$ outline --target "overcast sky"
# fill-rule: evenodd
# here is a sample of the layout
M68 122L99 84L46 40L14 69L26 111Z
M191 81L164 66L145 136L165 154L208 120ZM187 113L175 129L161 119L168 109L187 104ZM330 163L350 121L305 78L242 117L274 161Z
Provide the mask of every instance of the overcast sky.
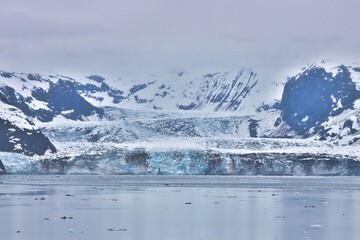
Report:
M0 0L0 69L16 71L46 72L68 74L76 73L121 75L126 72L143 71L152 72L162 70L191 70L204 68L221 69L231 69L245 66L255 69L277 71L298 66L305 66L308 62L321 58L342 61L360 62L360 0L354 0L60 0Z

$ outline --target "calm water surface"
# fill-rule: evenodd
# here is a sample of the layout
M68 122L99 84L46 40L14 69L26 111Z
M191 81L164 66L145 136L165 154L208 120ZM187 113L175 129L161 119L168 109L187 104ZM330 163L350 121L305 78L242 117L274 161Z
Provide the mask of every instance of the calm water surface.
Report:
M337 239L356 240L360 239L360 177L273 177L173 176L81 176L27 175L5 175L0 177L0 221L1 239L32 239L36 240L61 239L85 239L89 240L112 239L179 239L183 240L196 239L216 240L221 239L327 239Z

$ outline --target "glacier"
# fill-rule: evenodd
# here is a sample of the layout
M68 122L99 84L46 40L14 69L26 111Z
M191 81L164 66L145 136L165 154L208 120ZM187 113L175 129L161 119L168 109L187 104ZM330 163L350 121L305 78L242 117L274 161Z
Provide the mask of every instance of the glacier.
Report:
M226 175L334 175L360 175L359 149L355 146L340 146L332 142L303 139L263 138L251 138L248 126L249 117L242 117L231 115L225 116L221 114L217 117L202 116L187 114L183 116L179 112L166 114L142 111L122 110L127 113L122 115L123 119L116 121L88 122L44 123L40 125L43 131L55 145L58 151L56 154L45 154L44 156L28 157L18 154L8 155L0 154L0 159L4 160L8 172L13 173L72 174L122 174L199 175L207 174Z
M360 68L344 65L321 62L308 65L295 74L272 81L264 81L264 76L249 69L241 69L230 71L206 73L173 72L147 76L137 79L120 78L116 80L94 75L73 78L60 75L0 72L0 103L2 107L0 119L7 121L1 134L16 141L8 152L0 152L0 157L8 173L79 174L185 174L197 175L208 174L233 175L359 175L360 114ZM27 134L28 129L37 133L44 143L39 151L33 151L35 133ZM15 135L14 128L30 137L25 141L24 135Z

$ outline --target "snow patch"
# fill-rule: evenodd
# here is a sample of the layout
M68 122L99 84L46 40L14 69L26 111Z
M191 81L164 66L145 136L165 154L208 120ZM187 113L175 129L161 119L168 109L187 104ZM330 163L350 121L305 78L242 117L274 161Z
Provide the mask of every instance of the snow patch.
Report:
M4 120L21 129L25 129L32 130L38 129L26 118L28 117L17 108L13 106L4 103L0 101L0 118Z
M305 122L309 120L309 116L306 115L306 116L300 121Z

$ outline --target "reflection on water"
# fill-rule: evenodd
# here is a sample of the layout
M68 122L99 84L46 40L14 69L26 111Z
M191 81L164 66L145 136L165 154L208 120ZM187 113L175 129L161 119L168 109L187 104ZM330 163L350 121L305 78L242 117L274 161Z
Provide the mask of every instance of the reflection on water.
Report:
M96 177L82 176L61 176L56 178L55 184L50 184L53 176L16 176L15 179L2 178L0 186L0 224L4 239L147 239L276 239L357 239L360 234L360 187L358 178L305 178L237 177L231 178L213 177L209 178L203 177L160 178L144 177L143 178L107 176ZM31 184L22 184L21 178L27 178ZM93 186L89 180L93 181Z

